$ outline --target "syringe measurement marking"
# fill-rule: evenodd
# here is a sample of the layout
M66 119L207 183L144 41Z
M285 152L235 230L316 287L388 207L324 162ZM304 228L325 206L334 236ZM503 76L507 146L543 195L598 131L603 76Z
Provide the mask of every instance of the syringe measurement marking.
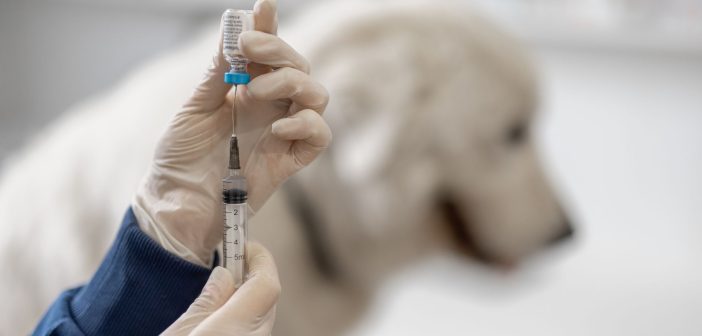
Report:
M229 250L226 245L230 244L239 245L239 239L235 239L234 241L229 241L224 238L223 254L225 255L225 259L232 259L236 261L240 261L244 259L244 257L242 254L236 253L233 255L229 255ZM235 231L239 231L239 224L228 225L224 225L225 232L230 229ZM235 216L239 216L239 209L232 209L231 211L225 208L225 213L231 215ZM233 233L238 235L240 233Z

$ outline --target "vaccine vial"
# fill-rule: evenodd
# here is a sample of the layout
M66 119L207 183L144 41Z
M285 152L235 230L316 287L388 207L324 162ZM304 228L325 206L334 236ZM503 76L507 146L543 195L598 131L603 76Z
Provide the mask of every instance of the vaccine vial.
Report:
M229 84L248 84L250 80L250 76L245 69L249 62L242 54L239 45L239 37L242 32L253 30L253 10L227 9L224 13L222 19L222 26L223 56L230 65L230 70L224 76L224 81Z

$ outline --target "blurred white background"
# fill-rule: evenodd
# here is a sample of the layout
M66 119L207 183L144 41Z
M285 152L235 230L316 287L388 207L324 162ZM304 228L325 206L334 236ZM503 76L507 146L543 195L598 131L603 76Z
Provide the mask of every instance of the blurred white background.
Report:
M0 161L50 121L65 111L68 107L86 97L108 89L130 70L150 58L163 53L193 38L200 32L203 25L218 22L222 8L235 7L250 8L255 1L236 0L228 1L211 0L205 1L171 0L143 1L99 0L1 0L0 5ZM289 17L303 1L280 1L281 18Z
M702 335L702 209L702 1L626 1L622 0L554 1L485 1L476 4L522 37L539 65L543 84L543 108L539 136L546 162L578 225L577 239L509 275L487 270L469 261L440 256L395 276L384 287L367 318L350 334L357 335L406 335L451 334L508 335ZM112 85L132 67L195 36L203 24L217 21L222 7L248 7L254 1L229 1L5 0L0 3L0 161L69 106ZM314 1L280 1L282 23Z
M702 1L480 1L479 5L525 40L540 68L543 88L543 113L539 134L545 160L577 219L578 231L575 243L561 247L511 275L489 271L453 258L436 258L395 277L376 300L376 308L355 335L405 335L450 334L507 335L702 335L702 229Z

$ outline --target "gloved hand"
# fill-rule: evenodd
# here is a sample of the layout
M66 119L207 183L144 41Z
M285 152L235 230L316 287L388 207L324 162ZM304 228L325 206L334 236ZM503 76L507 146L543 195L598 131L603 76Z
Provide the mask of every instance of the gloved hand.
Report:
M324 87L310 77L308 61L275 35L277 28L276 2L272 0L258 0L254 8L254 22L255 30L242 34L239 41L243 54L252 62L247 69L253 78L248 86L239 86L235 103L233 86L223 83L223 76L229 66L222 55L221 33L219 48L204 79L184 106L175 116L158 144L153 162L132 203L132 207L142 230L157 241L166 249L187 260L205 266L210 264L213 252L222 237L222 220L221 181L227 173L228 143L232 130L232 108L236 111L235 126L240 149L240 159L249 187L248 202L252 212L257 211L280 185L290 176L313 161L331 142L331 131L321 116L328 101L328 94Z
M275 319L276 305L280 291L280 286L274 260L268 251L258 243L250 243L247 247L247 264L249 268L249 279L237 290L234 284L234 279L229 271L221 267L216 267L210 277L201 294L180 318L164 331L163 335L209 335L266 336L270 335Z

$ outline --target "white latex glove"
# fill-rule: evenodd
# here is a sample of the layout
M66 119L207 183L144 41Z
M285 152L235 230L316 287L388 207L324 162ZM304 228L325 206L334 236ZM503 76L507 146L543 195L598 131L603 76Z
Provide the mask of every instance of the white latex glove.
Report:
M227 173L228 144L232 131L231 114L235 99L233 86L223 83L223 76L229 66L223 57L220 33L220 44L211 66L204 79L184 106L175 116L158 144L153 162L132 203L132 207L142 230L171 252L197 264L209 266L213 252L222 238L222 219L221 181ZM253 78L248 86L239 86L236 99L236 127L243 173L248 180L248 202L252 212L257 211L280 185L290 176L313 161L331 142L331 131L321 116L328 101L328 92L309 76L309 62L275 35L277 28L276 2L272 0L259 0L254 7L254 30L240 35L240 44L243 53L251 62L249 71Z
M216 267L213 271L201 294L177 321L164 331L163 335L211 335L266 336L270 335L275 319L276 305L280 292L280 285L274 261L271 255L264 247L257 243L250 243L247 247L247 264L249 268L249 277L239 289L235 288L233 277L229 271L221 267Z

